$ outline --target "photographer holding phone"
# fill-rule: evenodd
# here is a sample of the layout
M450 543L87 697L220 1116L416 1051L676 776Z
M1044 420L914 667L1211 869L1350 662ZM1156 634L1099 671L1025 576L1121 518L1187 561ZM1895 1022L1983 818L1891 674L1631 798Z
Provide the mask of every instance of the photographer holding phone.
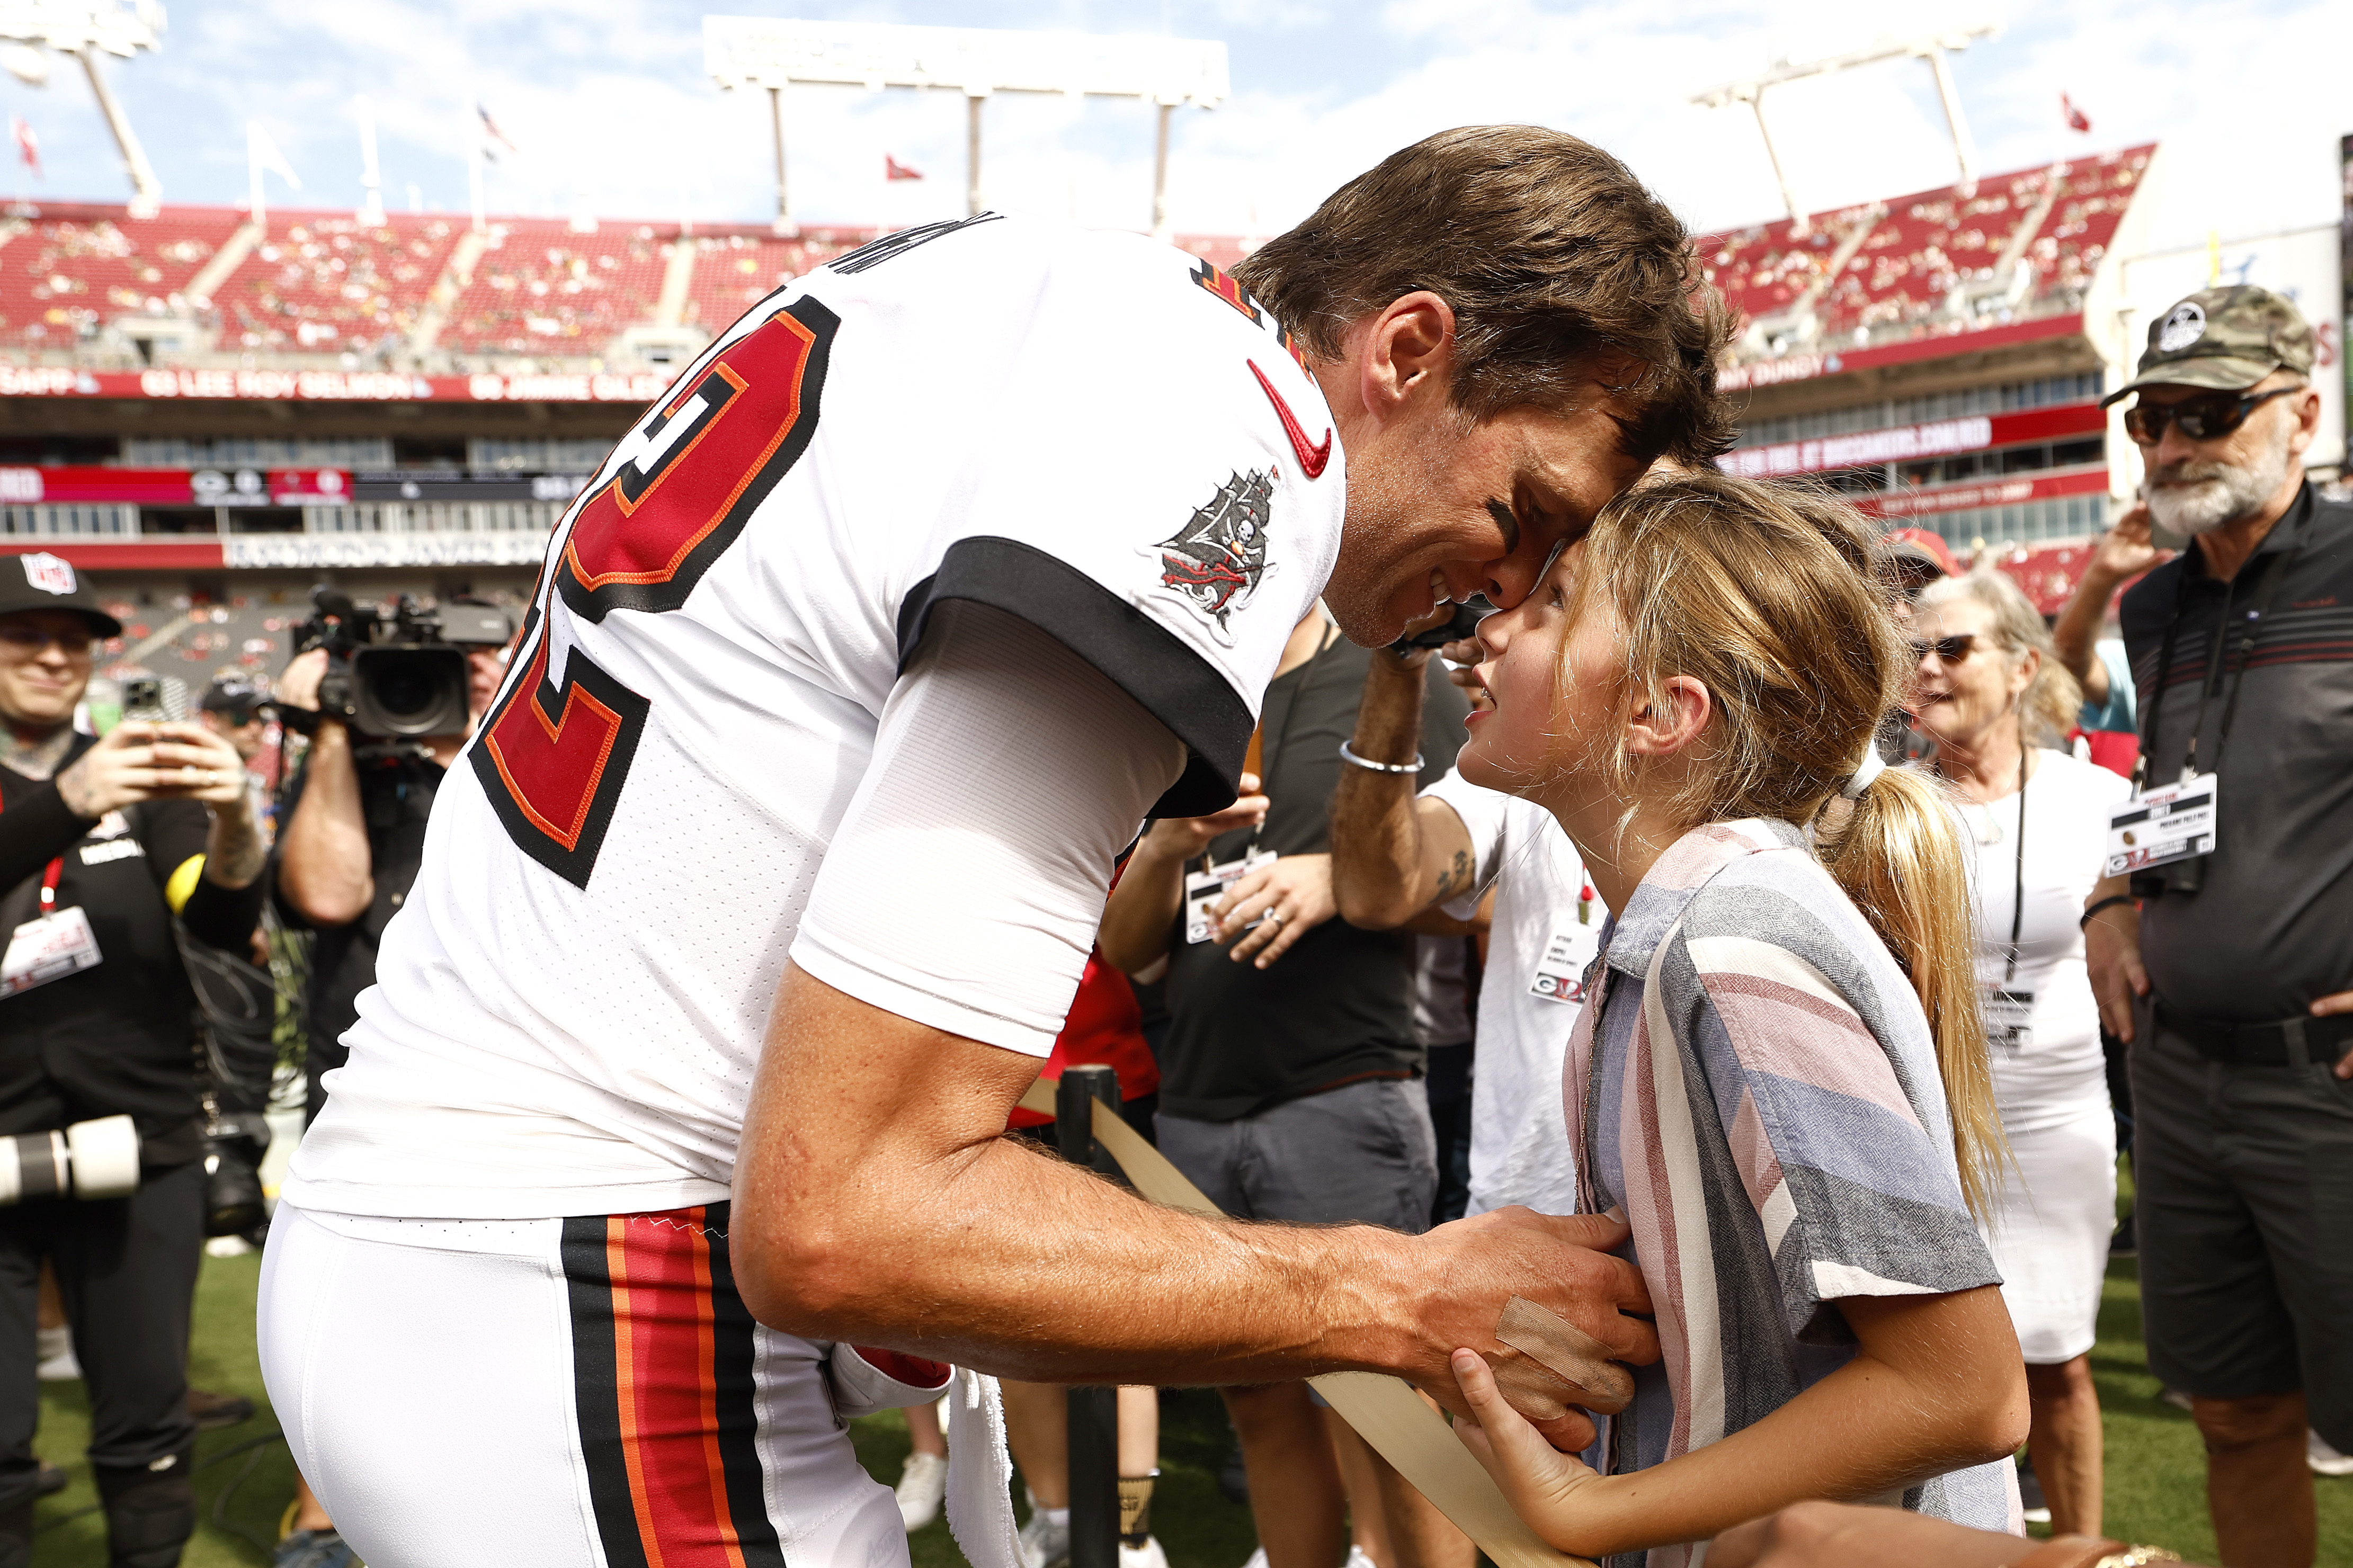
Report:
M2344 1196L2353 1154L2353 506L2322 500L2302 471L2319 421L2313 331L2286 299L2242 285L2189 295L2152 325L2137 378L2108 400L2137 395L2124 421L2147 465L2150 521L2188 545L2125 595L2121 623L2138 687L2142 758L2134 798L2111 823L2109 871L2131 871L2133 898L2096 899L2086 916L2087 954L2106 1026L2131 1043L2142 1295L2151 1371L2189 1395L2208 1454L2211 1507L2223 1561L2251 1568L2301 1568L2316 1550L2306 1426L2339 1449L2353 1447L2353 1358L2341 1321L2353 1287ZM2203 823L2185 845L2168 819Z
M98 641L121 633L66 561L39 552L0 559L0 896L8 957L0 969L0 1138L34 1139L126 1115L137 1131L136 1187L125 1196L31 1195L0 1207L0 1568L19 1568L28 1558L37 1472L32 1444L38 1417L35 1341L40 1262L55 1268L90 1396L90 1460L108 1519L111 1563L117 1568L170 1568L195 1523L187 1470L196 1428L187 1405L185 1372L192 1303L205 1228L204 1121L194 1072L190 1018L195 1004L173 931L227 952L243 952L259 913L264 851L235 748L199 724L125 721L101 740L76 732L71 721L90 682Z

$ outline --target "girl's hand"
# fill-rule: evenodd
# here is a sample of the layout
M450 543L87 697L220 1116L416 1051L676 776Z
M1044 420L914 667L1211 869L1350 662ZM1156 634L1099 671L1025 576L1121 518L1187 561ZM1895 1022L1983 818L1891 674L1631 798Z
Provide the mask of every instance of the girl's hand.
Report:
M1595 1540L1599 1497L1609 1482L1574 1456L1557 1450L1502 1396L1487 1362L1474 1351L1460 1347L1451 1353L1451 1365L1458 1385L1472 1412L1474 1422L1456 1421L1453 1430L1464 1446L1491 1475L1515 1512L1547 1542L1565 1552L1589 1555Z

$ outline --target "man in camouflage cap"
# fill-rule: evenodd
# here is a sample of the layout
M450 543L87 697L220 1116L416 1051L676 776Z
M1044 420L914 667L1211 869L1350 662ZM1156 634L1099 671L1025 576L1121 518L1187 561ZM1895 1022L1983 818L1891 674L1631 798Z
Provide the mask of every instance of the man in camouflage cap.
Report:
M2215 811L2211 853L2100 883L2089 901L2086 955L2105 1026L2131 1045L2137 1231L2148 1360L2166 1385L2189 1394L2209 1458L2211 1507L2222 1562L2252 1568L2299 1568L2315 1561L2316 1531L2310 1470L2353 1445L2353 1355L2342 1324L2353 1285L2341 1191L2353 1160L2353 506L2323 500L2303 473L2320 421L2313 330L2285 298L2243 285L2192 293L2155 321L2136 377L2106 401L2135 397L2123 421L2147 466L2146 498L2100 542L2082 592L2105 602L2119 583L2147 571L2121 605L2124 640L2137 682L2146 788L2211 777ZM2151 547L2150 521L2189 541L2178 558Z

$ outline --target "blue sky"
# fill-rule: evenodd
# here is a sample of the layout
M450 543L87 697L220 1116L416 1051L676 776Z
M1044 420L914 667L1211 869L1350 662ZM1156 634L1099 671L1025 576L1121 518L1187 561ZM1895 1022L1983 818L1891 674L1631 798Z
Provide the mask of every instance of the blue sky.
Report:
M1486 119L1538 121L1575 132L1615 151L1702 228L1778 216L1778 198L1747 112L1691 108L1691 93L1784 57L1802 58L1998 10L1943 4L1696 0L1639 6L1548 0L1188 0L751 5L608 0L171 0L162 52L105 66L174 202L239 203L246 188L243 123L260 120L305 183L299 194L272 182L272 206L355 205L360 167L351 100L364 92L376 103L387 205L462 210L470 104L484 100L523 153L492 172L493 209L712 220L763 220L773 208L765 96L722 93L702 73L700 17L707 8L821 17L1219 37L1230 46L1234 96L1214 112L1179 111L1171 178L1172 217L1180 232L1278 232L1347 176L1429 131ZM2333 222L2338 211L2336 136L2353 130L2353 5L2298 0L2230 5L2083 0L2064 6L2020 7L2000 36L1954 58L1955 74L1988 172L2158 138L2169 146L2156 243L2179 246ZM804 87L787 100L795 208L805 221L908 223L962 211L963 105L954 95ZM1767 103L1802 205L1824 206L1949 183L1952 161L1926 67L1900 61L1775 92ZM1152 111L1136 102L1004 97L987 105L987 194L995 206L1139 228L1148 220ZM0 77L0 97L40 135L47 178L0 176L0 195L120 199L127 187L79 70L60 60L44 89ZM2095 121L2089 138L2066 131L2057 104L2068 91ZM885 152L925 172L923 182L884 184Z

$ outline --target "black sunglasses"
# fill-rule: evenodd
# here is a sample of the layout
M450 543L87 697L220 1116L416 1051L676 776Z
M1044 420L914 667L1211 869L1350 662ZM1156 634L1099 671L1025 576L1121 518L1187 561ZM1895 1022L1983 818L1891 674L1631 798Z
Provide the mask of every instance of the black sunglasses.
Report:
M90 634L84 632L52 633L29 626L0 626L0 645L5 645L23 658L37 657L51 642L55 642L69 658L78 658L90 656L94 640Z
M2292 384L2259 394L2242 395L2221 392L2192 396L2172 404L2153 405L2140 399L2123 416L2127 434L2139 444L2154 446L2159 442L2168 423L2177 426L2185 437L2198 442L2225 437L2240 428L2262 403L2305 388Z
M1915 640L1910 643L1915 662L1926 657L1932 650L1942 663L1948 666L1957 665L1970 657L1978 638L1978 634L1957 634L1936 639L1933 642Z

